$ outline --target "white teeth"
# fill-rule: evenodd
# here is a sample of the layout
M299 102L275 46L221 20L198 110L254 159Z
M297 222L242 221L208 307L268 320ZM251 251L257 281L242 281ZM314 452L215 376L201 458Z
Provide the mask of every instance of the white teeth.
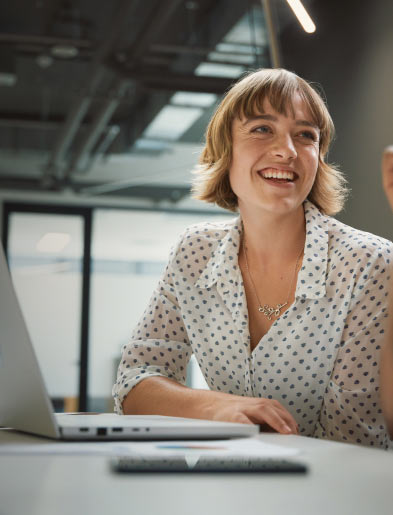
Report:
M289 171L280 171L273 169L267 169L262 172L263 177L266 178L272 178L281 179L294 180L294 173Z

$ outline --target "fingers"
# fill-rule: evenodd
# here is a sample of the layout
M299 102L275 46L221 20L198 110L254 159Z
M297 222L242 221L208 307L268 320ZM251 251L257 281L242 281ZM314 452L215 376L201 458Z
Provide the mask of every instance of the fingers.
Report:
M276 431L283 434L298 434L298 428L296 422L290 414L276 401L269 401L266 399L260 399L256 405L247 409L245 413L253 422L262 425L267 424Z
M274 431L284 434L299 434L297 423L291 414L277 401L272 399L243 397L229 395L223 401L216 403L212 413L212 419L239 423L252 424L266 425Z
M282 417L290 428L291 428L292 432L296 434L299 434L298 424L296 422L294 418L278 401L273 401L277 403L277 409L280 413Z
M393 156L393 145L391 145L387 146L384 150L384 155L392 154Z
M293 430L279 411L275 408L270 406L265 409L264 416L265 422L269 424L273 429L282 434L291 434L294 432Z

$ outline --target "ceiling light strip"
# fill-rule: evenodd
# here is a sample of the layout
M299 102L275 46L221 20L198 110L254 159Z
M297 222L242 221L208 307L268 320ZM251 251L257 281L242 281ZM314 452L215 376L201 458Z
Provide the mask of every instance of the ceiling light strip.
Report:
M299 22L307 33L312 33L316 31L316 27L313 21L304 7L300 0L287 0L287 2L291 8L297 18Z

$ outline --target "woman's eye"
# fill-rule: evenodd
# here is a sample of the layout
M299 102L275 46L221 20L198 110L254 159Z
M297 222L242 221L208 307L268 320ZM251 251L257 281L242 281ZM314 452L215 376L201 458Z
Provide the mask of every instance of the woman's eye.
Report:
M260 133L264 134L266 133L270 133L271 131L270 127L268 126L261 126L254 128L252 132Z
M308 139L312 141L318 141L318 138L316 134L311 131L302 131L300 134L301 137Z

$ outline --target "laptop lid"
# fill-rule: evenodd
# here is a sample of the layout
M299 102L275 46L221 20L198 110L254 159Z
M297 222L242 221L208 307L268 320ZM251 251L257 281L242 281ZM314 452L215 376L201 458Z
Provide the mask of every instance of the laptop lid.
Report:
M258 426L250 425L159 416L121 416L113 414L74 414L54 414L39 366L12 282L3 249L0 244L0 426L10 427L22 431L52 438L79 440L96 439L103 440L107 439L116 440L207 438L227 438L239 436L249 436L258 433Z
M52 408L39 367L38 363L13 286L2 245L0 245L0 425L53 438L58 438L60 434L53 415Z

